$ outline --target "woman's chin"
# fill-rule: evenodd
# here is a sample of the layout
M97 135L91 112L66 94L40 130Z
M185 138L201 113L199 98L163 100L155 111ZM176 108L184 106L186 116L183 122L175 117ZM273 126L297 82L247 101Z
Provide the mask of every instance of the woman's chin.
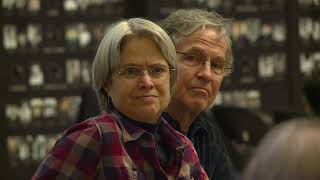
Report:
M155 123L159 120L160 116L162 111L157 111L151 108L146 108L142 109L136 112L140 112L142 113L138 115L137 120L142 122L154 124Z

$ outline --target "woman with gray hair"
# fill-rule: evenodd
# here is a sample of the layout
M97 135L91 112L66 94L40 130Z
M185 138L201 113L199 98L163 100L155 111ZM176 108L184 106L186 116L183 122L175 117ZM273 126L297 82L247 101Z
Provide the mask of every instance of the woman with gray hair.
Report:
M131 18L133 19L119 21L108 29L98 49L93 65L93 86L98 98L103 113L71 127L62 136L39 167L33 179L122 179L209 179L202 168L195 150L190 141L184 136L173 129L162 117L162 113L166 108L171 98L171 88L174 83L176 74L175 49L168 35L158 26L152 22L141 18Z

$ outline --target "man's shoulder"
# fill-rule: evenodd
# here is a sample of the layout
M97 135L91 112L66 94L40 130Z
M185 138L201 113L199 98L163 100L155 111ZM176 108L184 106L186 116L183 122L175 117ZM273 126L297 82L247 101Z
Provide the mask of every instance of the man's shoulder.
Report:
M220 129L220 128L217 122L216 121L212 112L201 112L197 118L198 118L201 123L202 126L206 129L211 132L218 133L219 133Z
M217 144L221 144L223 141L223 145L225 140L224 139L225 137L223 132L221 128L216 121L216 120L213 115L214 114L209 114L212 112L202 112L199 116L199 120L200 118L202 128L204 129L207 135L213 142L213 143Z

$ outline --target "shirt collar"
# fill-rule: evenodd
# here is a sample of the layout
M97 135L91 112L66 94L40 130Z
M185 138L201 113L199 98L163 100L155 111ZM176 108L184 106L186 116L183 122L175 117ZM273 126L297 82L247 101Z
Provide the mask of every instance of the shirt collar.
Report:
M166 141L166 144L168 144L169 148L173 150L183 151L186 146L186 143L181 140L181 136L179 136L178 132L171 126L170 125L164 118L164 114L163 112L162 120L160 126L159 133L162 134L162 138Z
M161 117L159 121L158 125L156 128L157 133L163 138L170 149L175 150L183 151L186 145L181 139L177 133L175 129L173 129L170 125L165 119ZM125 143L139 139L144 133L152 134L148 132L147 131L128 120L128 117L125 116L117 111L113 111L112 114L114 116L122 130L123 138L124 143ZM165 114L163 112L162 116L163 116Z
M164 115L163 116L166 121L176 130L180 132L181 132L181 127L179 122L175 119L167 112L166 112L162 114Z
M111 114L114 116L122 130L123 137L123 141L126 143L127 142L136 140L141 137L144 133L147 133L147 131L133 123L134 120L130 119L122 114L116 110L113 110L113 112Z
M202 113L200 113L200 115L195 118L197 119L194 120L189 128L188 132L185 135L193 134L199 130L205 130L206 132L205 121L205 117L204 119ZM165 112L164 114L163 112L163 117L167 120L170 125L178 131L182 133L180 123L175 119L167 112Z

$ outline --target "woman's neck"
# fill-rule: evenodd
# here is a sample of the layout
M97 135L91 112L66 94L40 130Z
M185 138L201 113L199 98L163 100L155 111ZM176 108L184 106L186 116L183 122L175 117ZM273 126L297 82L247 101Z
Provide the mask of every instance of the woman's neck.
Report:
M120 120L123 121L128 121L135 125L136 126L137 126L151 133L154 133L155 131L155 130L160 123L160 121L156 121L156 123L149 123L141 121L138 121L131 118L122 113L115 108L114 107L113 111L120 116Z

